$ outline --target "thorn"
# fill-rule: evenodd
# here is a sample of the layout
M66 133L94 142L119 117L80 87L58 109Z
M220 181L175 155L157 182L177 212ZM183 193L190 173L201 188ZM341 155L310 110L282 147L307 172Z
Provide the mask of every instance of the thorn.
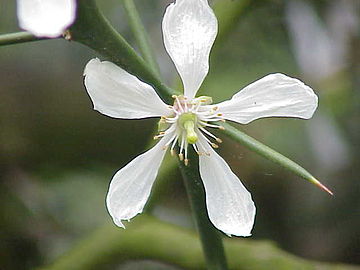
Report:
M333 192L320 182L316 179L314 178L310 180L311 182L320 188L328 193L333 196L334 195Z

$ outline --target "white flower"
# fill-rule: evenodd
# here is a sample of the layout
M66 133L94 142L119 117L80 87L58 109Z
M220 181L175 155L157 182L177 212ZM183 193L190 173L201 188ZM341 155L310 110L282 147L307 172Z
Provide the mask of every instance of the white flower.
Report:
M155 138L160 140L154 147L137 157L115 174L111 182L107 198L108 211L117 225L124 228L122 220L128 220L141 213L149 195L167 148L174 154L176 144L180 145L179 158L187 164L189 162L187 156L189 144L199 155L200 174L205 187L207 208L209 217L214 226L228 235L250 236L256 210L250 194L222 158L213 150L221 140L208 131L207 128L222 128L213 122L226 119L245 124L262 117L282 116L289 117L310 118L317 107L317 97L311 89L298 80L279 74L271 74L249 85L234 95L231 99L212 106L210 97L194 97L208 71L208 62L209 54L217 33L217 20L206 0L178 0L167 8L162 22L165 47L172 59L182 79L184 87L184 96L174 96L174 104L170 106L165 104L156 93L153 88L110 62L101 62L97 59L90 60L85 69L85 85L96 110L111 117L133 119L152 117L161 117L159 125L163 131Z
M17 14L20 27L38 37L48 37L52 38L60 36L75 20L76 12L76 0L17 0Z

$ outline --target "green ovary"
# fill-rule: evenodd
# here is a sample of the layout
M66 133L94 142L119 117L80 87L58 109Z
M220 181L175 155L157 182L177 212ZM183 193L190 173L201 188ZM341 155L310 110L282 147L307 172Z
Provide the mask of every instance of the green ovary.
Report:
M198 138L198 137L195 131L195 124L197 120L197 118L195 114L191 113L185 113L181 115L178 121L179 121L180 126L185 130L186 134L186 139L189 144L194 144L197 142Z

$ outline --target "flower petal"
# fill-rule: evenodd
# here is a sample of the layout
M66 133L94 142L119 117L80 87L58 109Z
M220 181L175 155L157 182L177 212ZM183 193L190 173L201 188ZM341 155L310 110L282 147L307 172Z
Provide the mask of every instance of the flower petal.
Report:
M76 2L73 0L17 0L17 14L20 27L30 32L36 36L43 37L49 37L51 38L60 36L75 20L76 12Z
M192 99L200 87L209 69L209 54L217 33L217 20L212 10L209 6L207 0L179 0L167 7L162 24L165 47L173 61L182 79L184 86L184 95Z
M152 87L147 84L142 82L136 77L130 74L114 64L106 61L102 62L98 59L92 59L86 66L84 73L85 77L85 85L89 95L94 105L94 109L106 115L116 118L138 119L139 118L156 117L170 115L172 111L168 107L159 97Z
M219 107L219 113L222 113L224 118L233 121L246 124L256 119L266 117L295 117L307 119L311 118L318 105L318 98L312 89L297 79L291 78L278 72L277 74L268 75L244 88L232 97L232 99L215 105Z
M212 149L201 135L197 145L200 151L207 153L208 155L204 154L199 156L200 168L200 173L206 192L206 201L209 217L214 226L228 235L243 236L250 236L254 221L256 209L250 194L235 174L231 170L227 163Z
M120 227L124 227L122 220L128 220L141 213L148 198L153 184L166 151L164 148L165 144L169 141L169 135L168 135L162 139L152 148L134 159L115 174L111 181L106 201L108 210L113 219L115 224Z

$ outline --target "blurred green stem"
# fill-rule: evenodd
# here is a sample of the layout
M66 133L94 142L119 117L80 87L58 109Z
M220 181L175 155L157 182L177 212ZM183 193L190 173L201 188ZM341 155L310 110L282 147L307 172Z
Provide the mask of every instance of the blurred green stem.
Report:
M123 0L123 4L127 14L129 18L129 23L133 32L141 53L144 59L159 78L159 68L156 60L155 59L153 51L150 45L149 38L147 34L144 26L142 22L133 0Z
M128 260L156 260L175 265L184 269L202 270L206 268L205 260L201 255L201 245L196 235L190 230L165 223L147 215L143 214L127 224L126 230L120 229L112 224L106 224L84 239L80 241L71 249L51 265L40 268L42 270L61 270L68 269L75 270L108 269L113 263L117 265ZM229 262L229 270L267 270L272 269L285 270L360 270L360 267L340 264L330 264L305 260L292 255L280 249L270 242L266 241L239 239L226 239L224 243L227 256L232 258Z
M250 5L253 1L249 0L239 0L235 1L231 0L219 0L214 3L213 8L217 18L218 18L219 24L218 34L216 38L216 41L212 50L212 54L214 55L214 51L218 49L218 48L227 38L234 28L238 25L237 22L242 18L242 14L248 9L249 9Z
M18 33L14 33L4 34L0 35L0 46L10 45L22 43L30 42L48 39L49 38L40 38L33 35L27 32L16 32Z
M192 212L200 238L207 264L208 270L224 270L228 269L222 241L221 234L213 225L209 219L206 206L205 192L199 172L198 163L198 157L194 151L190 151L189 156L190 164L186 167L183 162L179 161L181 171L185 184Z

